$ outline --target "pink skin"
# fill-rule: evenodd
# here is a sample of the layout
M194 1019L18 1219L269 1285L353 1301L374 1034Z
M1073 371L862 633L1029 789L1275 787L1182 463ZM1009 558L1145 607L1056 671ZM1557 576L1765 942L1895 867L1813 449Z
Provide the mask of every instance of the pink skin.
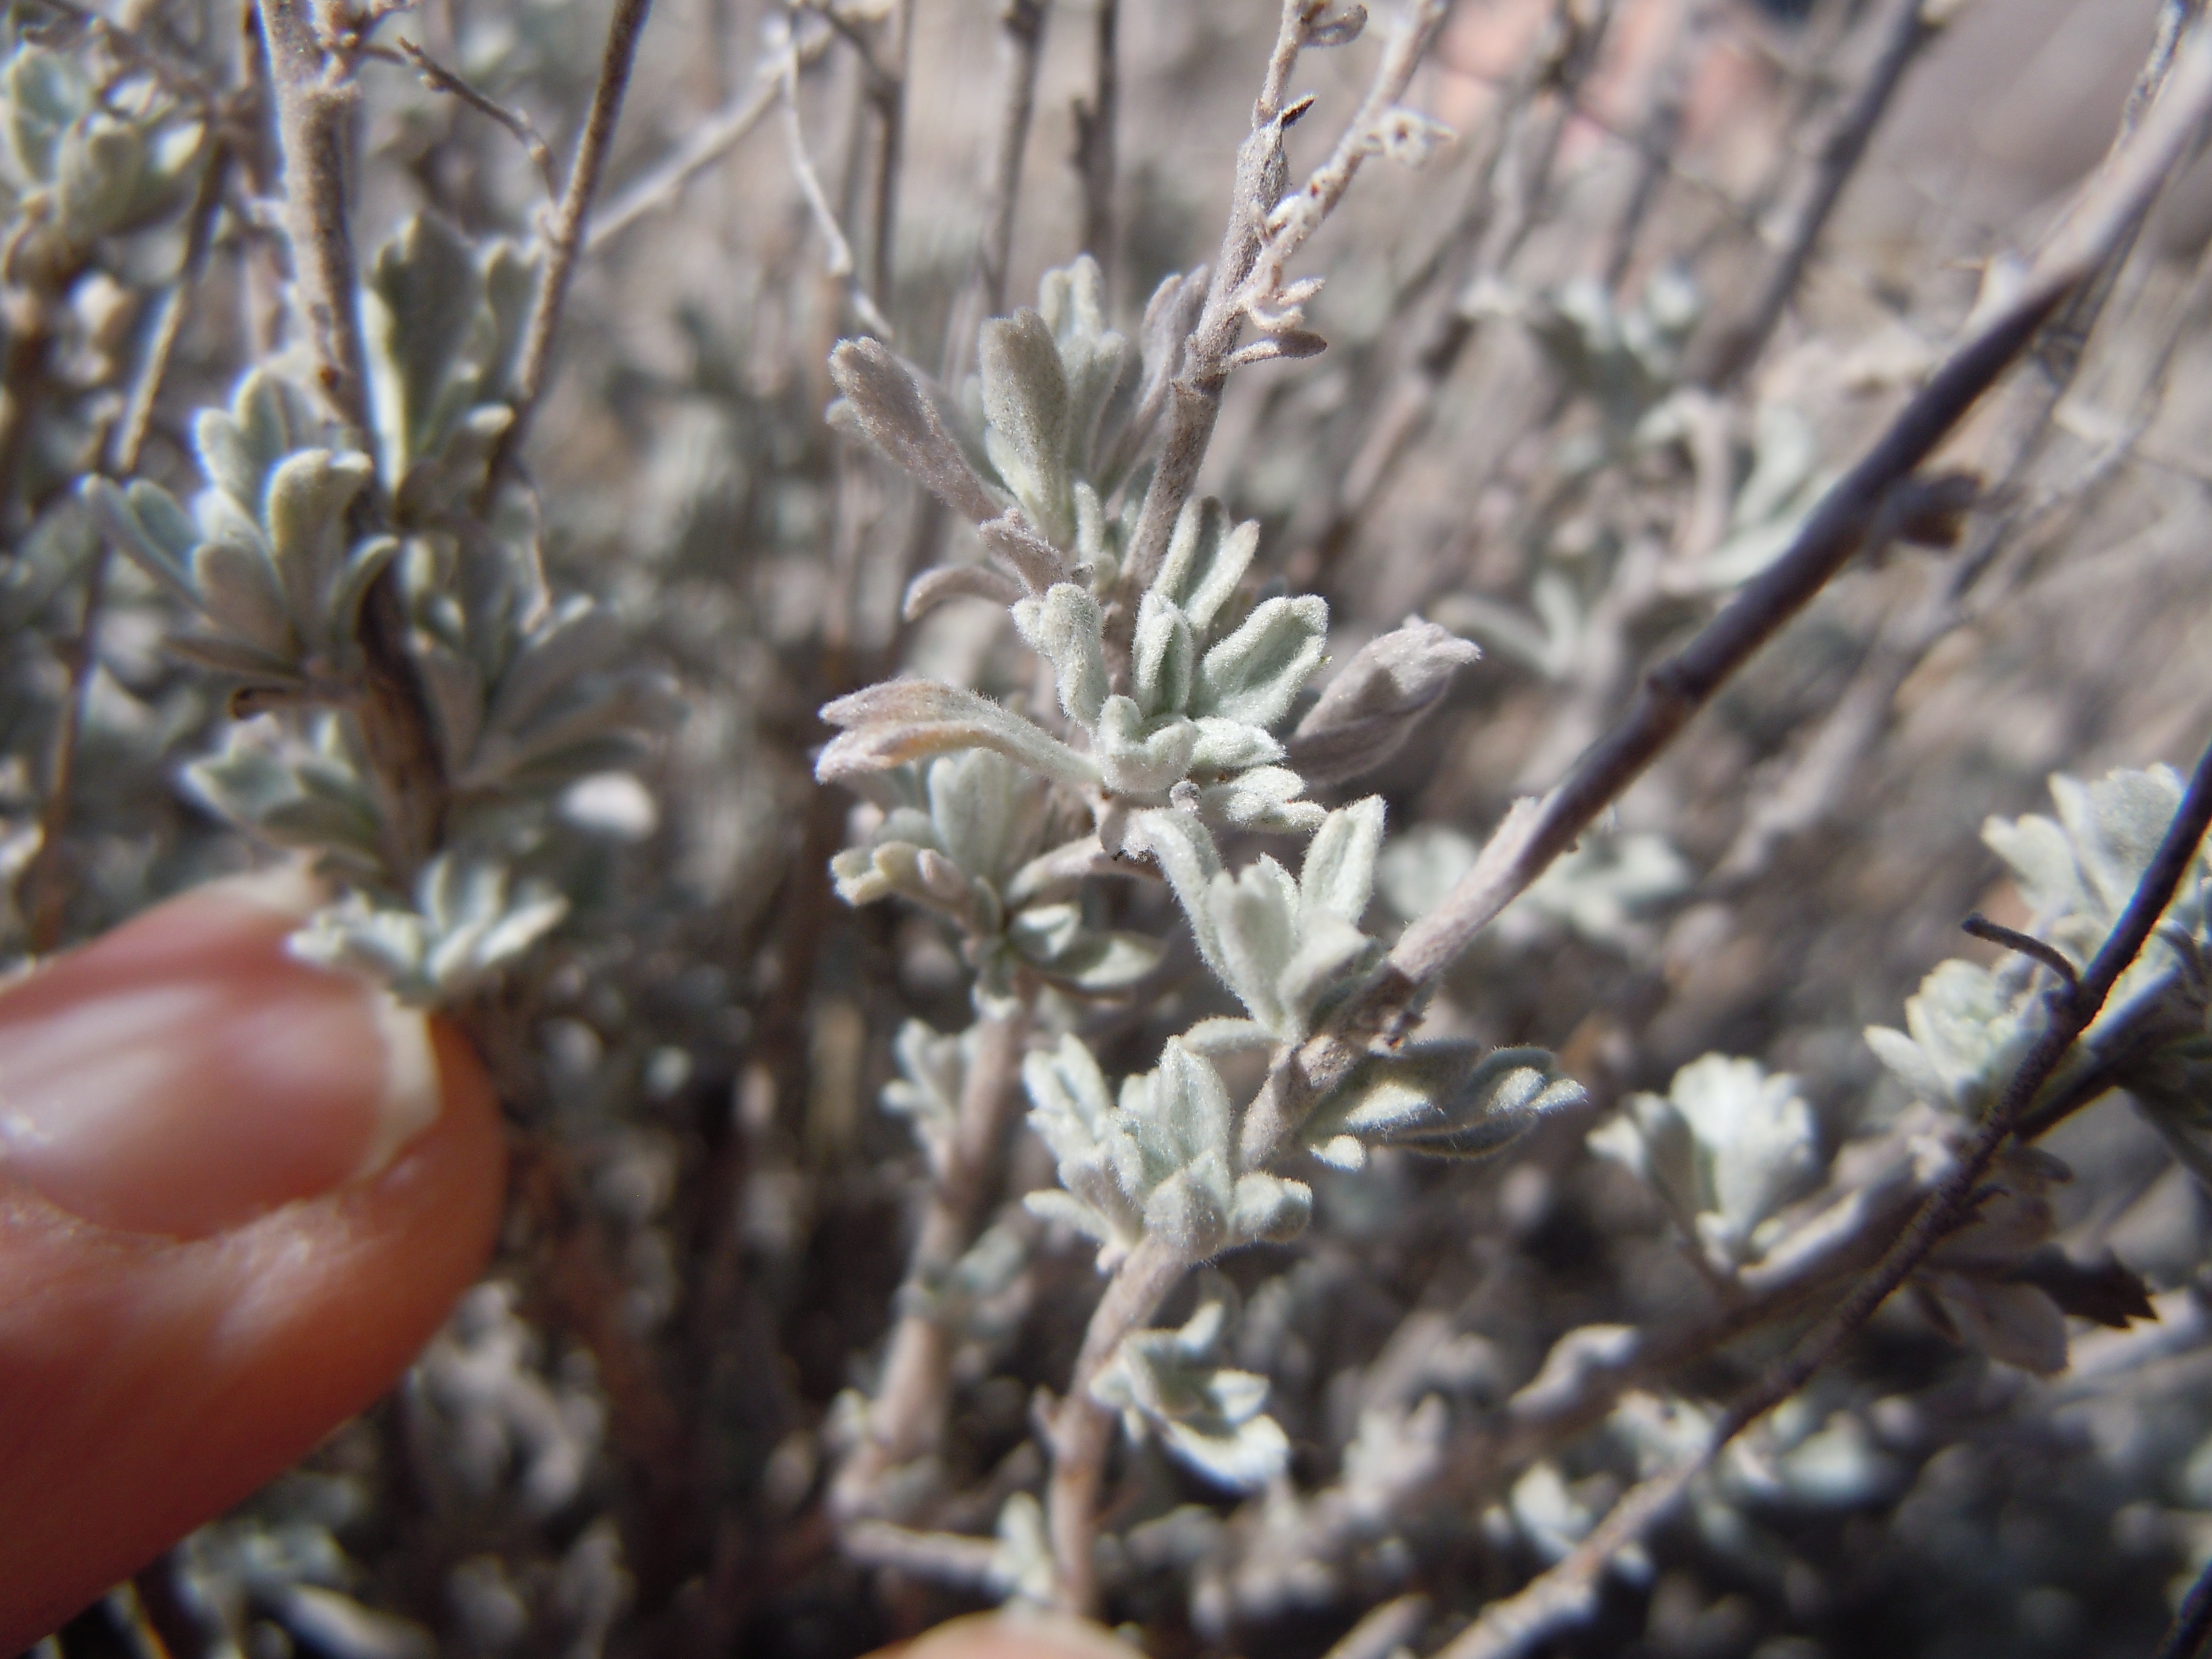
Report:
M0 992L0 1655L24 1649L191 1529L244 1498L389 1388L485 1264L501 1212L506 1161L497 1104L482 1066L456 1032L434 1025L428 1035L440 1098L435 1119L364 1173L384 1101L391 1015L362 985L296 963L283 950L297 914L261 895L220 885L174 901ZM908 1659L1125 1659L1131 1652L1096 1626L991 1617L950 1626L905 1650Z

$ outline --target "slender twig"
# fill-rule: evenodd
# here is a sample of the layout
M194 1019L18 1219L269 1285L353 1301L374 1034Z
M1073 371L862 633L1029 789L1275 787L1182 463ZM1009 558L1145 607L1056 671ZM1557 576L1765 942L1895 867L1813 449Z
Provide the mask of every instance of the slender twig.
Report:
M486 489L493 487L504 466L520 450L544 387L555 336L584 240L591 204L610 151L651 0L616 0L597 82L563 191L544 236L544 263L534 293L510 400L514 416L501 437L487 472Z
M827 250L825 263L829 275L845 284L855 313L870 331L888 341L894 332L860 278L849 244L843 233L838 214L829 201L807 150L797 96L797 64L795 56L787 55L780 86L789 165Z
M2200 1659L2212 1642L2212 1563L2209 1563L2194 1581L2173 1620L2153 1656L2153 1659Z
M1969 935L2027 956L2049 969L2063 981L2071 985L2078 979L2076 970L2065 956L2048 942L1993 921L1978 913L1970 915L1961 924L1962 930Z
M550 148L526 113L495 100L465 78L436 61L418 43L402 38L396 40L392 53L372 48L371 55L402 61L413 68L427 88L449 94L507 131L520 143L538 170L549 197L557 196L560 187L557 167Z
M1407 1594L1373 1608L1327 1651L1322 1659L1386 1659L1412 1639L1427 1620L1431 1608L1427 1597Z
M689 183L739 143L778 103L783 71L780 49L759 67L751 85L697 125L672 155L611 197L592 220L584 245L586 253L595 253L640 221L676 204ZM791 44L802 68L825 52L833 34L823 29Z
M1741 319L1717 336L1694 379L1715 388L1729 385L1756 360L1778 325L1798 287L1813 252L1911 64L1941 30L1924 0L1894 0L1882 21L1881 42L1873 64L1820 149L1814 172L1783 242Z
M1298 305L1317 285L1284 285L1284 269L1341 200L1365 159L1376 152L1444 14L1443 0L1414 0L1394 23L1368 93L1324 163L1291 194L1282 131L1308 107L1304 102L1279 103L1298 51L1322 20L1305 0L1286 0L1278 43L1251 132L1239 151L1230 220L1200 319L1184 345L1182 369L1174 383L1167 437L1141 508L1121 580L1121 634L1133 626L1134 599L1153 580L1208 447L1238 342L1247 319L1294 322Z
M2115 983L2139 956L2212 825L2212 746L2201 756L2182 801L2126 908L2078 981L2049 994L2045 1025L1988 1110L1972 1146L1951 1168L1875 1267L1826 1318L1728 1408L1694 1452L1676 1467L1634 1487L1576 1550L1516 1595L1492 1606L1437 1659L1508 1659L1583 1614L1610 1560L1664 1515L1727 1443L1798 1391L1839 1352L1971 1212L1984 1179L2037 1095L2100 1013Z
M878 149L875 189L871 287L884 305L891 305L895 298L896 230L901 179L904 161L906 90L911 58L914 0L899 0L884 26L892 32L893 64L871 74L869 94L878 126Z
M992 1584L999 1551L994 1540L955 1534L921 1531L878 1520L863 1520L848 1526L839 1538L845 1554L863 1565L885 1568L942 1583L985 1589Z
M1094 82L1091 97L1076 104L1077 148L1075 159L1083 190L1083 251L1092 256L1111 283L1114 269L1114 194L1116 173L1119 100L1118 30L1119 0L1097 0L1094 40Z
M1014 1103L1019 1096L1021 1066L1035 988L1025 988L1025 994L1010 1013L983 1018L975 1028L952 1132L933 1176L927 1208L909 1263L908 1282L925 1293L950 1270L975 1238L997 1173ZM837 1476L832 1490L832 1506L845 1516L865 1516L878 1506L884 1476L934 1451L941 1440L951 1401L951 1370L957 1338L940 1316L920 1304L902 1314L890 1337L879 1387L868 1408L866 1433Z
M1004 76L1003 101L991 156L982 230L971 273L949 318L943 361L945 382L957 386L981 322L1004 308L1022 171L1035 107L1036 88L1046 15L1046 0L1000 0L1000 43Z
M1608 234L1600 276L1608 290L1617 289L1631 265L1644 225L1670 173L1670 161L1680 143L1694 79L1702 64L1706 41L1718 16L1717 0L1692 0L1679 15L1675 34L1656 73L1648 112L1632 147L1638 159L1637 171L1626 199Z
M23 873L18 888L32 951L42 954L59 944L68 891L66 847L79 745L98 653L98 632L112 551L104 539L88 571L79 627L62 653L70 679L58 713L48 787L41 805L40 848ZM164 295L120 421L111 440L101 470L110 477L127 477L136 471L151 422L154 407L210 254L232 156L219 144L205 162L196 199L188 215L186 246L177 273Z

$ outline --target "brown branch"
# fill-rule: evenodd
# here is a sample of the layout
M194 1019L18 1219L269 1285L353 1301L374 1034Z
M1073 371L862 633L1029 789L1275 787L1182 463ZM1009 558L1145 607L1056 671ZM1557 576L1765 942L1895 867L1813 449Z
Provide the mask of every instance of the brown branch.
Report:
M950 1270L978 1235L1001 1159L1013 1105L1019 1097L1021 1065L1030 1018L1027 999L1013 1012L980 1020L958 1103L957 1121L940 1168L933 1171L928 1201L908 1270L908 1283L926 1291ZM865 1436L836 1477L830 1498L834 1510L848 1518L869 1516L879 1507L884 1477L939 1449L949 1410L956 1333L924 1306L902 1313L892 1332L878 1389L869 1407Z
M551 359L554 338L584 240L590 208L610 152L651 0L616 0L596 84L563 191L545 235L545 262L533 297L510 402L514 418L501 436L487 471L485 489L488 493L520 447L544 389Z
M338 416L359 434L370 431L364 345L356 295L357 276L345 189L345 125L355 95L326 58L308 0L257 0L269 58L280 148L283 160L284 220L292 252L294 300L307 328L319 387Z
M538 170L549 197L557 196L560 188L556 165L549 146L526 113L496 101L459 75L441 64L418 44L401 37L389 58L411 65L427 88L449 94L507 131L521 145ZM386 57L382 49L372 49L371 55Z
M61 652L70 682L58 714L48 787L41 805L40 847L20 878L18 891L31 949L41 955L60 944L69 888L66 846L80 742L98 653L98 631L112 550L104 539L88 573L78 629ZM198 284L208 265L232 157L220 144L209 157L188 218L187 242L177 274L167 291L102 469L108 477L125 478L137 470L157 398Z
M1942 26L1930 20L1926 0L1893 0L1874 63L1820 148L1814 170L1785 238L1742 318L1715 338L1704 363L1693 376L1699 384L1717 388L1729 384L1749 368L1765 349L1796 291L1812 253L1911 64Z
M2206 748L2182 801L2125 909L2077 984L2053 991L2046 1000L2047 1022L1991 1106L1969 1152L1954 1165L1869 1274L1827 1317L1723 1413L1698 1451L1671 1469L1634 1487L1583 1544L1521 1592L1492 1606L1437 1659L1508 1659L1583 1614L1612 1558L1662 1516L1729 1442L1800 1390L1906 1281L1971 1211L1984 1179L2033 1101L2096 1018L2120 975L2134 963L2170 902L2212 823L2212 747ZM2191 43L2204 57L2202 35Z
M1088 100L1078 100L1075 111L1078 139L1075 159L1083 191L1082 249L1097 261L1111 283L1114 268L1114 196L1117 161L1117 125L1119 111L1118 21L1119 0L1097 0L1095 25L1093 91Z
M1417 0L1395 21L1369 90L1326 161L1291 194L1282 133L1309 106L1305 101L1279 104L1298 51L1329 25L1311 0L1285 0L1278 42L1250 133L1239 150L1229 221L1200 319L1185 343L1182 369L1174 382L1166 440L1142 506L1121 582L1121 604L1110 653L1133 626L1136 598L1157 574L1177 518L1190 495L1212 435L1234 356L1247 318L1296 309L1298 285L1285 288L1284 269L1341 200L1404 95L1444 15L1443 0Z
M1004 98L991 159L981 234L970 276L953 308L943 353L945 383L956 386L969 362L975 340L982 321L1003 311L1022 172L1035 106L1036 88L1046 15L1046 0L1000 0L1000 46L1005 76Z

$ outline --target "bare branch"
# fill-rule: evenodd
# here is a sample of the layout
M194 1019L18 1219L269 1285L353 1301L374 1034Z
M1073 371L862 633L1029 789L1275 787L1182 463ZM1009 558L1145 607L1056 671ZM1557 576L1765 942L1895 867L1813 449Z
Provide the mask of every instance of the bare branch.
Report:
M1727 386L1749 368L1764 349L1795 295L1810 256L1910 65L1942 28L1925 0L1893 0L1875 60L1820 149L1818 162L1783 243L1741 321L1716 338L1703 368L1693 377L1705 386Z
M98 634L112 550L104 541L88 572L78 630L62 651L70 683L59 708L47 790L41 804L39 849L21 876L18 890L32 951L43 954L60 943L69 886L66 845L72 808L77 752L98 654ZM187 244L177 273L164 295L120 422L111 439L102 471L110 477L125 478L137 470L159 393L211 252L232 157L220 144L207 159L196 199L187 216Z
M925 1285L941 1279L977 1235L1000 1162L1014 1104L1020 1097L1021 1063L1030 1023L1028 1000L1008 1014L979 1021L959 1100L957 1122L943 1168L935 1171L921 1231L908 1267L909 1282ZM928 1312L919 1309L903 1313L893 1329L878 1393L869 1406L866 1436L837 1474L831 1492L832 1510L847 1518L868 1516L880 1503L880 1486L889 1474L934 1451L942 1437L951 1397L951 1370L957 1334ZM847 1528L848 1542L858 1524Z
M545 236L545 258L528 319L511 400L514 418L502 435L486 475L486 490L493 488L504 466L519 452L544 386L555 335L583 242L590 207L610 151L651 0L616 0L598 79L565 187Z
M2046 1000L2047 1022L1990 1108L1969 1152L1956 1162L1871 1272L1832 1312L1729 1408L1692 1456L1629 1492L1594 1532L1559 1563L1510 1598L1492 1604L1438 1659L1510 1659L1585 1612L1608 1562L1668 1512L1725 1444L1804 1387L1926 1260L1971 1209L1982 1182L2044 1084L2055 1074L2077 1038L2094 1023L2120 975L2133 963L2171 901L2212 823L2212 746L2197 764L2181 803L2124 911L2077 984L2052 992ZM2191 41L2199 58L2204 56L2201 33Z
M1001 0L1000 16L1000 55L1005 73L1004 100L992 155L981 236L973 270L949 319L943 362L946 383L957 386L981 321L1003 311L1022 170L1035 105L1035 94L1046 15L1046 0Z
M789 163L810 213L827 246L826 268L829 275L844 283L855 313L869 332L888 342L895 333L860 279L848 241L813 167L806 146L797 98L797 60L794 53L785 53L780 85Z
M454 97L507 131L521 144L538 172L549 197L557 197L560 188L556 165L549 147L526 113L495 100L463 77L438 63L418 44L403 38L396 40L394 52L388 55L395 61L403 60L416 70L425 86ZM380 48L373 55L387 56Z
M1097 261L1110 283L1114 270L1114 196L1116 170L1119 94L1118 34L1119 0L1097 0L1094 40L1094 83L1091 99L1077 102L1075 114L1078 138L1075 160L1083 188L1083 250Z

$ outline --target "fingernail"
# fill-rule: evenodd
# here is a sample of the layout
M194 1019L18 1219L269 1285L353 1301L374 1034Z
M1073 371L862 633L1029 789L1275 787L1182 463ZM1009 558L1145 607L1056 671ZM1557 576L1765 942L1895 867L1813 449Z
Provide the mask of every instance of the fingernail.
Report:
M294 960L283 942L319 897L307 878L283 872L212 884L155 908L90 945L58 957L0 995L0 1170L66 1212L114 1230L196 1238L227 1230L270 1209L374 1176L437 1116L441 1084L426 1020L374 986Z

